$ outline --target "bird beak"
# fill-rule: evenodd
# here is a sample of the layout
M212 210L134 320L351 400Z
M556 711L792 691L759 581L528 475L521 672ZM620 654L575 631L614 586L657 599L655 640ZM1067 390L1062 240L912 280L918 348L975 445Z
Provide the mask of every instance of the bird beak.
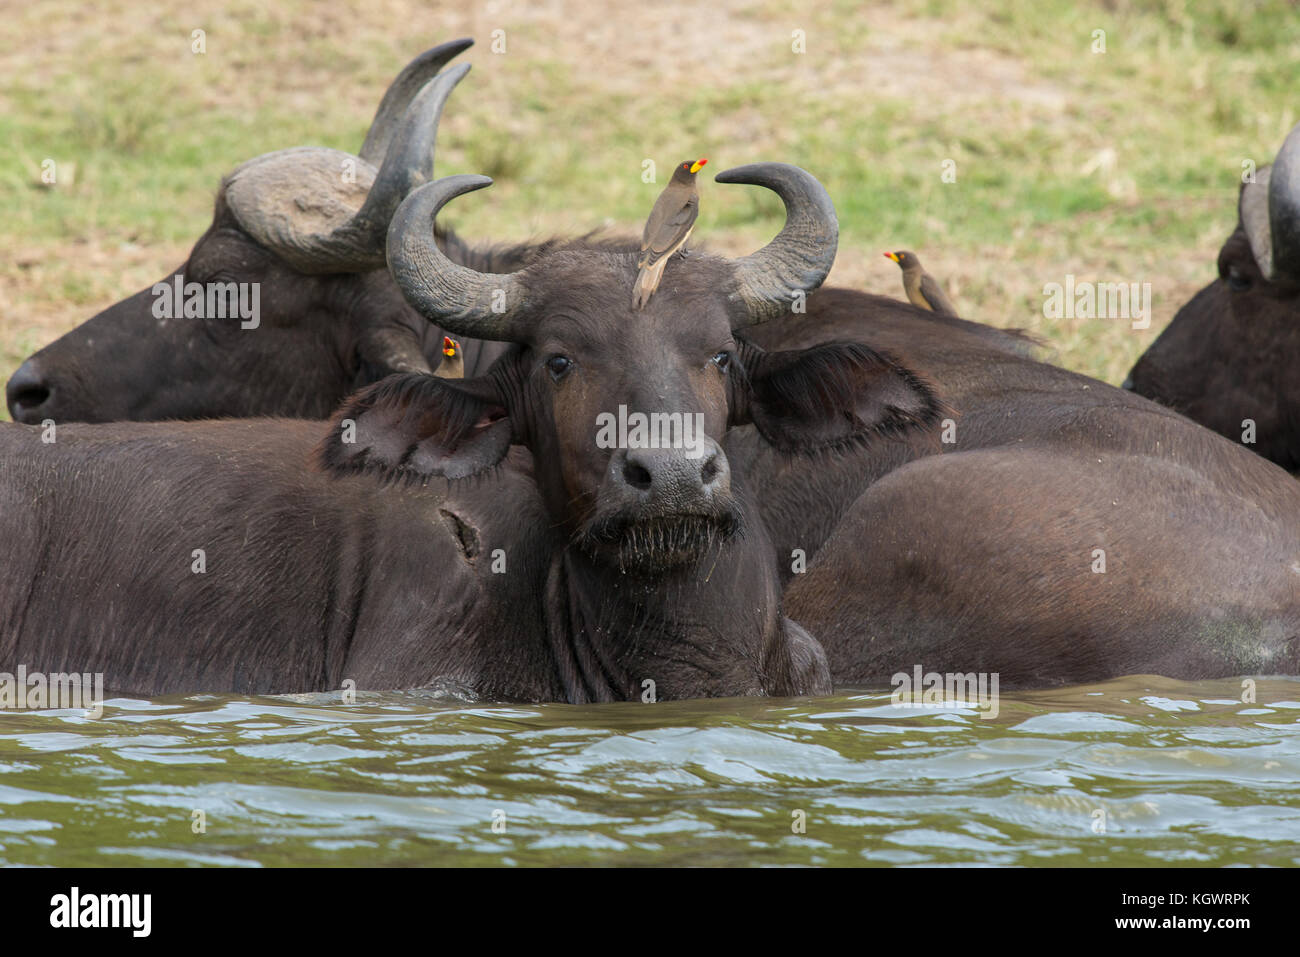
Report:
M693 163L689 170L690 173L695 174L707 163L707 158L701 158Z
M450 358L454 358L457 352L458 343L449 337L444 336L443 349L443 354Z
M899 257L896 253L892 252L883 253L884 257L892 260L897 263L899 262Z

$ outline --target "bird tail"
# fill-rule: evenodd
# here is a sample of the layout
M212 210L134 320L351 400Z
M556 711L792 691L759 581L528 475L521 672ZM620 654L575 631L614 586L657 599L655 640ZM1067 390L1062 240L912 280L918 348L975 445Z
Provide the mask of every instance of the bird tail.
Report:
M666 263L666 256L656 262L643 266L638 273L633 292L633 306L638 309L643 309L659 286Z

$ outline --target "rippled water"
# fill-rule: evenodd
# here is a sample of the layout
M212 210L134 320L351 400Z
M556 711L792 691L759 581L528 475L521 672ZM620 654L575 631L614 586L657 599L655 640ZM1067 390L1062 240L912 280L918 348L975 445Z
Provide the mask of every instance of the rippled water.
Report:
M98 720L73 711L0 712L0 862L32 865L543 864L1229 864L1300 865L1300 681L1260 680L1255 704L1242 704L1240 681L1184 683L1139 676L1095 686L1003 696L996 720L974 710L916 710L893 707L886 692L860 692L819 699L746 699L575 707L482 704L410 693L361 696L351 707L331 695L255 699L211 696L109 702ZM194 833L196 810L204 813L205 833Z

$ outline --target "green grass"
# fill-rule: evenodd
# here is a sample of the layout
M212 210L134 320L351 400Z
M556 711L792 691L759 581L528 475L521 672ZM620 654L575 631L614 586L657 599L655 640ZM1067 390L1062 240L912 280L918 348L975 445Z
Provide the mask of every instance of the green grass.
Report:
M673 162L709 155L709 172L761 158L798 162L824 181L841 214L841 255L833 281L901 296L897 269L878 255L883 249L915 248L968 317L1030 329L1048 340L1062 364L1116 382L1194 290L1212 277L1215 252L1233 225L1241 161L1267 162L1299 114L1300 9L1295 2L1227 0L997 0L977 6L955 0L833 4L811 11L785 0L727 0L715 6L679 4L670 41L651 34L642 15L614 3L573 4L555 16L479 6L465 15L405 0L316 4L201 3L180 18L133 0L111 3L95 19L70 0L52 0L41 13L16 14L0 62L9 82L0 98L0 378L39 345L173 267L208 224L217 183L239 162L266 151L308 143L356 150L385 84L407 58L435 42L473 32L472 72L448 105L439 146L439 173L484 172L498 180L493 189L458 202L449 218L469 237L503 240L613 228L636 232ZM1135 332L1123 321L1045 320L1041 286L1068 273L1082 279L1153 282L1157 307L1150 330ZM754 191L705 182L698 238L738 252L767 241L779 221L779 203ZM48 156L66 173L55 186L40 185L40 163ZM189 54L190 29L208 30L208 53ZM490 31L507 29L508 53L490 53ZM641 183L642 160L658 163L660 184ZM793 29L806 31L807 53L790 52ZM941 182L943 161L956 162L957 183ZM1092 53L1093 30L1106 32L1106 53Z

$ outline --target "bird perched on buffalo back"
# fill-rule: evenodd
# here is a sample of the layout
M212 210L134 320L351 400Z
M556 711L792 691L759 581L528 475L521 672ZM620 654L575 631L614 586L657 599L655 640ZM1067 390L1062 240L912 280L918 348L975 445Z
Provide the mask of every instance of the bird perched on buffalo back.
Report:
M464 377L464 363L462 350L458 341L444 335L442 349L443 357L434 374L438 377L452 379L459 379Z
M944 315L957 316L957 312L940 287L937 281L925 271L918 257L911 251L884 252L885 257L893 260L902 268L904 288L908 299L913 305Z
M639 309L644 307L660 283L664 269L669 257L682 248L690 235L698 214L698 194L695 183L696 173L708 161L702 158L693 162L687 161L676 166L671 180L657 199L645 226L640 259L638 263L639 272L634 288L633 305Z

